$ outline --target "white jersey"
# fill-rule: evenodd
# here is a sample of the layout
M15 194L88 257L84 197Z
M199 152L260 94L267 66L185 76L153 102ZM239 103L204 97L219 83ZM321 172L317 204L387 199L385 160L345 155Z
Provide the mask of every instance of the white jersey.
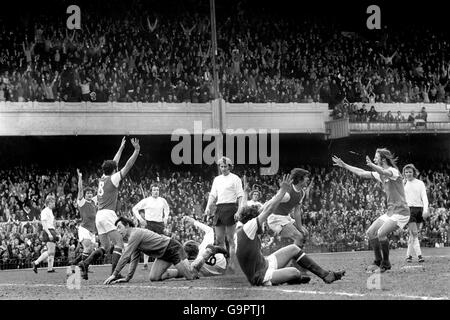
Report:
M160 197L155 198L151 196L142 200L135 205L132 209L133 213L137 218L139 214L139 210L144 210L145 214L145 220L148 221L163 222L166 224L168 219L169 213L169 206L167 202L164 198Z
M248 201L247 202L247 206L255 206L259 209L264 205L261 202L257 201L250 200Z
M224 274L227 266L227 262L225 256L220 253L216 254L207 261L205 263L201 268L199 274L202 276L211 276L220 275ZM201 244L199 246L199 255L203 254L209 244L214 245L214 229L202 223L195 221L194 226L195 226L205 232L205 234Z
M406 201L409 207L423 207L426 211L428 208L428 201L425 184L421 180L415 179L411 181L407 180L404 186Z
M41 211L41 215L40 217L42 225L47 227L47 229L55 229L55 221L54 217L53 212L50 208L46 207Z
M210 194L214 196L217 200L216 204L235 203L237 202L237 198L244 196L244 193L241 179L236 175L230 172L228 175L220 175L214 178Z

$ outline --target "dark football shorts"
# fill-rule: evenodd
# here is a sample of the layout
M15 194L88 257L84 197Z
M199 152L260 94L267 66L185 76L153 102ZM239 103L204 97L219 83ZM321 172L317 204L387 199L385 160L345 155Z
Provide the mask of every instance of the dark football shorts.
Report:
M58 238L55 230L53 229L49 229L49 230L53 237L53 240L50 240L48 235L47 232L43 231L43 242L52 242L56 243L58 240Z
M157 258L165 261L170 262L174 265L176 265L186 258L186 254L181 243L175 239L171 239L164 253L161 257Z
M422 223L424 222L423 215L423 207L410 207L410 218L409 222Z
M227 203L225 204L218 204L215 213L213 222L214 226L219 226L223 225L228 226L234 225L236 222L234 216L236 213L238 209L238 205L235 203Z
M164 223L162 222L150 221L146 221L146 228L149 230L159 234L164 235Z

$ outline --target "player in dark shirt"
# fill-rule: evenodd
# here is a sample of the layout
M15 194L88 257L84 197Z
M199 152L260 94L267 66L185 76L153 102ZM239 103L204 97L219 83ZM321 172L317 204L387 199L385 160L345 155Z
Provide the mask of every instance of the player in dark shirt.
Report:
M323 269L309 257L306 255L300 247L294 244L290 245L278 250L267 257L264 257L261 252L261 241L258 235L263 233L262 226L266 219L280 203L284 196L291 186L293 180L289 175L285 175L282 180L280 185L280 189L274 198L273 198L261 208L259 213L257 208L253 206L246 206L240 213L238 227L236 234L236 249L237 258L242 270L251 284L256 286L267 285L273 285L285 283L295 284L308 282L309 278L305 280L298 269L293 267L285 267L293 260L300 266L310 271L319 277L326 283L331 283L342 278L346 271L327 271Z
M165 275L172 263L179 273L183 275L186 279L191 280L198 278L198 273L205 262L216 253L227 252L223 249L216 246L209 245L204 255L197 257L191 264L187 259L186 254L180 242L165 235L162 235L147 229L139 228L135 228L134 224L131 220L124 217L120 217L115 224L119 233L128 244L115 269L110 277L105 280L104 284L110 284L122 282L128 282L133 276L139 261L141 252L156 259L151 268L149 276L150 281L159 281L169 278ZM120 272L128 262L130 262L128 275L124 279L119 276Z

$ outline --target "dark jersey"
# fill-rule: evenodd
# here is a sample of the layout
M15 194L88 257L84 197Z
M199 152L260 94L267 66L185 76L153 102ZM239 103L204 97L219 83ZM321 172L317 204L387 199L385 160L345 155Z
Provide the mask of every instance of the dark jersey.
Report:
M274 214L281 215L285 215L285 216L289 215L293 208L299 204L300 204L303 199L306 193L302 190L298 191L300 192L295 191L292 185L291 185L289 190L286 193L285 198L287 194L289 199L289 201L280 203L274 211Z
M373 177L382 183L387 199L387 203L388 215L397 214L408 216L410 215L410 211L408 206L406 200L403 182L403 178L397 169L392 167L387 168L393 173L392 177L381 176L376 172L372 172Z
M249 221L241 228L236 233L236 253L237 259L241 268L248 280L253 285L262 285L263 283L264 277L268 267L268 263L261 252L261 242L258 234L262 234L262 228L257 218L254 218Z
M83 198L82 200L78 202L79 209L80 211L80 215L82 220L80 226L88 230L93 233L97 233L96 227L95 220L97 209L97 207L94 201L87 201Z
M120 175L120 173L116 173L112 176L105 176L101 177L99 181L99 185L97 193L98 203L98 210L107 209L111 210L116 211L117 206L118 192L118 187L115 186L112 181L112 177L117 174Z

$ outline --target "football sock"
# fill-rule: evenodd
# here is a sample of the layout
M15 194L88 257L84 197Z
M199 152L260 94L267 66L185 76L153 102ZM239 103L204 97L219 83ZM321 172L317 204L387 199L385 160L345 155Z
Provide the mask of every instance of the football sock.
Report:
M412 236L409 236L408 241L407 253L406 254L407 257L412 256L413 248L413 240Z
M382 259L384 263L388 263L389 261L389 240L387 239L385 240L379 241L382 253L383 259Z
M371 245L374 251L375 259L376 262L381 262L382 258L380 242L378 238L372 238L374 239L370 239L369 242Z
M420 246L419 238L418 237L414 237L413 240L413 247L417 255L417 256L421 256L422 254Z
M100 258L104 255L105 251L102 247L100 247L91 253L84 261L84 263L88 266Z
M113 250L111 261L112 265L112 269L111 273L113 273L122 254L122 248L118 247L114 247L114 252Z
M326 277L329 273L329 271L327 271L322 268L309 257L304 253L301 250L299 256L296 260L297 264L298 264L302 267L310 271L314 274L321 278L322 278Z
M144 255L144 264L147 265L149 260L149 256L145 254Z
M54 261L54 255L52 254L53 255L48 255L48 270L52 270L53 269Z

